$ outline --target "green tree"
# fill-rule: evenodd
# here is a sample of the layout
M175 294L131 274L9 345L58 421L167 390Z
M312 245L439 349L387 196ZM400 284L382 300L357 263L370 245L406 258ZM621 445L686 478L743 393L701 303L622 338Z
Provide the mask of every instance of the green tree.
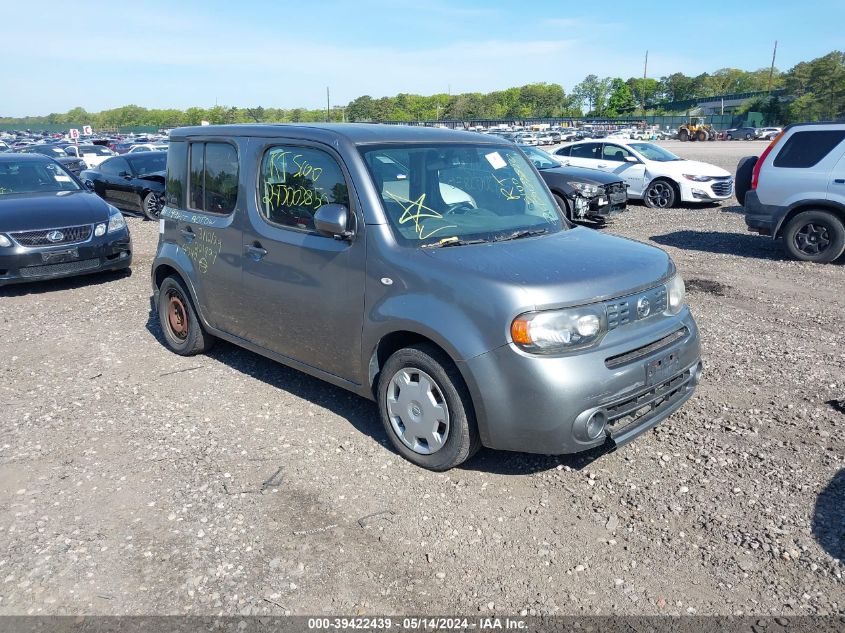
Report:
M610 86L610 95L608 99L606 114L612 117L633 112L637 106L633 95L627 83L620 78L612 78Z

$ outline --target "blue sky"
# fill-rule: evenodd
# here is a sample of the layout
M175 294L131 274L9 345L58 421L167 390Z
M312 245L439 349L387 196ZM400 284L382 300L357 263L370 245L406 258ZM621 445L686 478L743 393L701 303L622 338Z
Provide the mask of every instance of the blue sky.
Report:
M696 74L728 66L753 69L769 66L774 39L779 40L777 65L781 69L844 47L845 3L839 0L744 2L606 2L433 0L276 1L174 0L126 3L120 1L0 0L0 17L5 26L0 36L0 117L60 113L79 105L92 112L131 103L147 107L235 106L324 107L326 86L331 86L332 104L342 104L365 93L375 97L405 92L419 93L487 91L540 81L560 83L568 91L587 74L628 77L642 75L644 51L649 50L649 76L657 78L675 71Z

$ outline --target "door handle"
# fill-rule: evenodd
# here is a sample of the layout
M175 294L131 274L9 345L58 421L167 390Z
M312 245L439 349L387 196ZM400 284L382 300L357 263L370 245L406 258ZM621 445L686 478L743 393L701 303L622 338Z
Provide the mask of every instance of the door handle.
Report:
M192 243L196 236L192 230L188 227L181 230L180 232L183 237L188 244Z
M845 184L845 179L834 179L834 183L837 184Z
M607 167L607 165L605 164L598 164L597 167L602 168Z
M246 247L246 254L253 260L257 262L267 255L268 251L262 247L258 242L253 244Z

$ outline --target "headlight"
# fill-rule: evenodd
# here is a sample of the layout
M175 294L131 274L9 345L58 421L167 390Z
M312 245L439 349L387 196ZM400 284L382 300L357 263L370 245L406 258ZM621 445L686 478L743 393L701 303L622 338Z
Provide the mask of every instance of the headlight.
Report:
M115 207L109 205L110 212L107 232L110 233L124 229L126 226L126 222L121 212Z
M600 189L597 185L580 182L568 182L568 184L579 192L583 196L591 197L599 194Z
M604 306L586 306L570 309L527 313L519 316L511 324L512 339L521 349L538 354L551 354L572 351L589 347L598 343L607 331L607 320Z
M105 223L100 223L95 226L94 233L95 236L99 237L103 236L106 232L107 228L107 224Z
M684 177L689 180L697 182L707 182L713 179L713 177L709 176L698 175L684 174Z
M678 314L685 304L685 284L680 274L676 274L666 285L667 299L667 311L672 314Z
M0 234L0 247L8 247L12 246L12 242L11 241L7 236Z

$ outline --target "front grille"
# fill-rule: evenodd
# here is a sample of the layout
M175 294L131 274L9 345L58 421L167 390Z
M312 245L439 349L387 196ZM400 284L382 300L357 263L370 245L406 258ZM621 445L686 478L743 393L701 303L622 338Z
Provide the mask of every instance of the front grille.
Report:
M10 234L15 241L22 246L29 247L46 246L65 245L87 241L91 237L92 229L92 225L77 226L60 228L19 232ZM60 240L55 241L49 240L47 236L56 231L60 232L62 235Z
M733 190L733 182L732 178L728 177L723 177L712 184L712 189L715 194L721 196L726 196L731 194Z
M669 335L642 347L606 359L605 364L609 369L613 369L635 361L661 350L667 348L688 335L689 331L687 327L682 327Z
M693 368L689 368L666 381L638 393L623 400L615 402L605 407L608 417L608 426L611 431L611 436L618 433L623 429L648 417L659 414L662 409L672 405L676 400L689 391Z
M81 272L98 268L100 265L100 259L87 259L55 264L50 264L26 267L20 268L19 273L21 277L28 278L64 274L76 272Z
M656 288L622 298L609 301L605 304L607 313L608 327L609 331L633 321L657 315L666 310L666 291L663 285ZM638 316L637 305L641 297L647 298L649 302L649 312L645 317Z

